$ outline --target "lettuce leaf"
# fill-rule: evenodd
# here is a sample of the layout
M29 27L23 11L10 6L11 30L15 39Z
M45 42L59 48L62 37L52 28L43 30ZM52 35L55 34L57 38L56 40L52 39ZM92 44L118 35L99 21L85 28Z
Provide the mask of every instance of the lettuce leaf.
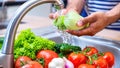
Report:
M61 30L65 30L66 28L66 26L64 24L64 20L65 16L63 15L59 16L58 18L54 20L54 25L58 27L57 28Z
M69 11L66 15L62 15L58 17L58 18L54 20L54 25L60 30L67 30L65 29L74 30L78 30L83 29L87 27L88 27L89 24L83 25L85 26L78 27L77 24L78 21L84 17L80 16L77 12L72 10L73 11Z
M40 37L35 35L30 29L27 29L20 32L20 33L15 40L14 51L14 56L16 60L19 56L27 56L33 59L37 58L36 57L36 54L39 50L44 49L50 49L50 50L54 49L55 43L54 41L49 40L45 38Z

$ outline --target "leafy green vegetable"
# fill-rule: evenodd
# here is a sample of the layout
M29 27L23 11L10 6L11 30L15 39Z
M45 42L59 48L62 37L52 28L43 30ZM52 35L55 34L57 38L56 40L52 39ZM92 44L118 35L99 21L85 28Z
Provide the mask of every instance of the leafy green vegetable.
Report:
M19 35L17 37L15 41L14 51L14 55L15 59L19 57L20 56L27 56L33 59L37 58L36 57L36 54L39 50L44 49L52 49L50 50L54 49L55 43L56 42L40 37L36 36L33 32L32 33L30 29L28 29L26 30L21 31Z
M79 15L76 11L70 11L65 15L63 15L59 16L56 20L55 18L54 25L58 27L58 29L63 30L69 29L70 30L78 30L83 29L87 27L88 27L89 24L87 24L81 27L78 27L77 24L78 21L83 18L83 17Z
M0 37L0 50L1 50L4 38L5 37Z
M64 24L64 20L65 16L63 15L59 16L58 18L54 20L54 25L58 27L57 28L61 30L65 30L66 28L66 26Z
M82 51L80 50L82 49L78 46L74 46L70 44L66 44L64 42L60 48L60 51L64 54L68 54L72 52Z
M73 52L81 51L81 48L79 46L75 46L67 43L57 43L54 48L55 48L55 51L60 54L65 55L70 53Z
M62 45L62 43L56 43L54 47L54 51L57 53L60 53L60 48Z
M64 22L66 23L64 23L67 28L68 29L73 30L77 30L82 29L86 26L78 27L76 24L79 20L83 18L83 17L78 14L78 13L74 11L71 11L67 13L65 17L65 18Z

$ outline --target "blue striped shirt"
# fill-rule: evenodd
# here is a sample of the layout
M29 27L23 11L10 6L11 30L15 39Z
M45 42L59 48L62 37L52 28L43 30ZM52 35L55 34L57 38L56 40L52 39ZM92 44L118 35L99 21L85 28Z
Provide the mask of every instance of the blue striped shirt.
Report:
M94 12L100 11L105 12L110 10L119 3L120 3L120 0L86 0L87 4L86 2L87 6L89 15L90 14ZM107 28L111 29L120 30L120 20L116 21L115 23L113 23L110 25L105 28Z

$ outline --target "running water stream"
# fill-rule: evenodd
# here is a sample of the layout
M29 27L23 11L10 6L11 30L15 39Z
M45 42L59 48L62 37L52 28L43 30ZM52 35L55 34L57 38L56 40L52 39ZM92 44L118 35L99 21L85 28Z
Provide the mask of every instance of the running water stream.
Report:
M73 41L73 36L65 31L58 30L57 32L60 33L61 38L62 36L63 43L67 43L71 44L75 41Z
M74 40L73 42L73 36L65 31L66 30L61 30L57 29L57 31L60 35L62 37L63 43L66 43L73 44ZM56 12L55 11L59 14L57 15L62 15L63 11L62 13L62 9L60 9L60 10L55 8L55 9L53 10L56 10L52 12ZM53 6L55 7L55 5Z

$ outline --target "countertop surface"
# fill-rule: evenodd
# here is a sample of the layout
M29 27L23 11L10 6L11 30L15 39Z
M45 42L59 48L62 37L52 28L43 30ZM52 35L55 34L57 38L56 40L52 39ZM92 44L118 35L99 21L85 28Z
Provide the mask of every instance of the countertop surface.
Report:
M48 27L53 25L52 20L46 17L30 16L26 16L22 19L22 23L20 24L18 29L17 32L19 32L24 29L30 28L34 30L37 29L38 30L42 28ZM102 31L98 32L95 36L101 37L102 38L116 41L120 41L120 32L118 31L107 29L103 29ZM0 29L0 36L4 36L4 35L6 31L6 29Z

